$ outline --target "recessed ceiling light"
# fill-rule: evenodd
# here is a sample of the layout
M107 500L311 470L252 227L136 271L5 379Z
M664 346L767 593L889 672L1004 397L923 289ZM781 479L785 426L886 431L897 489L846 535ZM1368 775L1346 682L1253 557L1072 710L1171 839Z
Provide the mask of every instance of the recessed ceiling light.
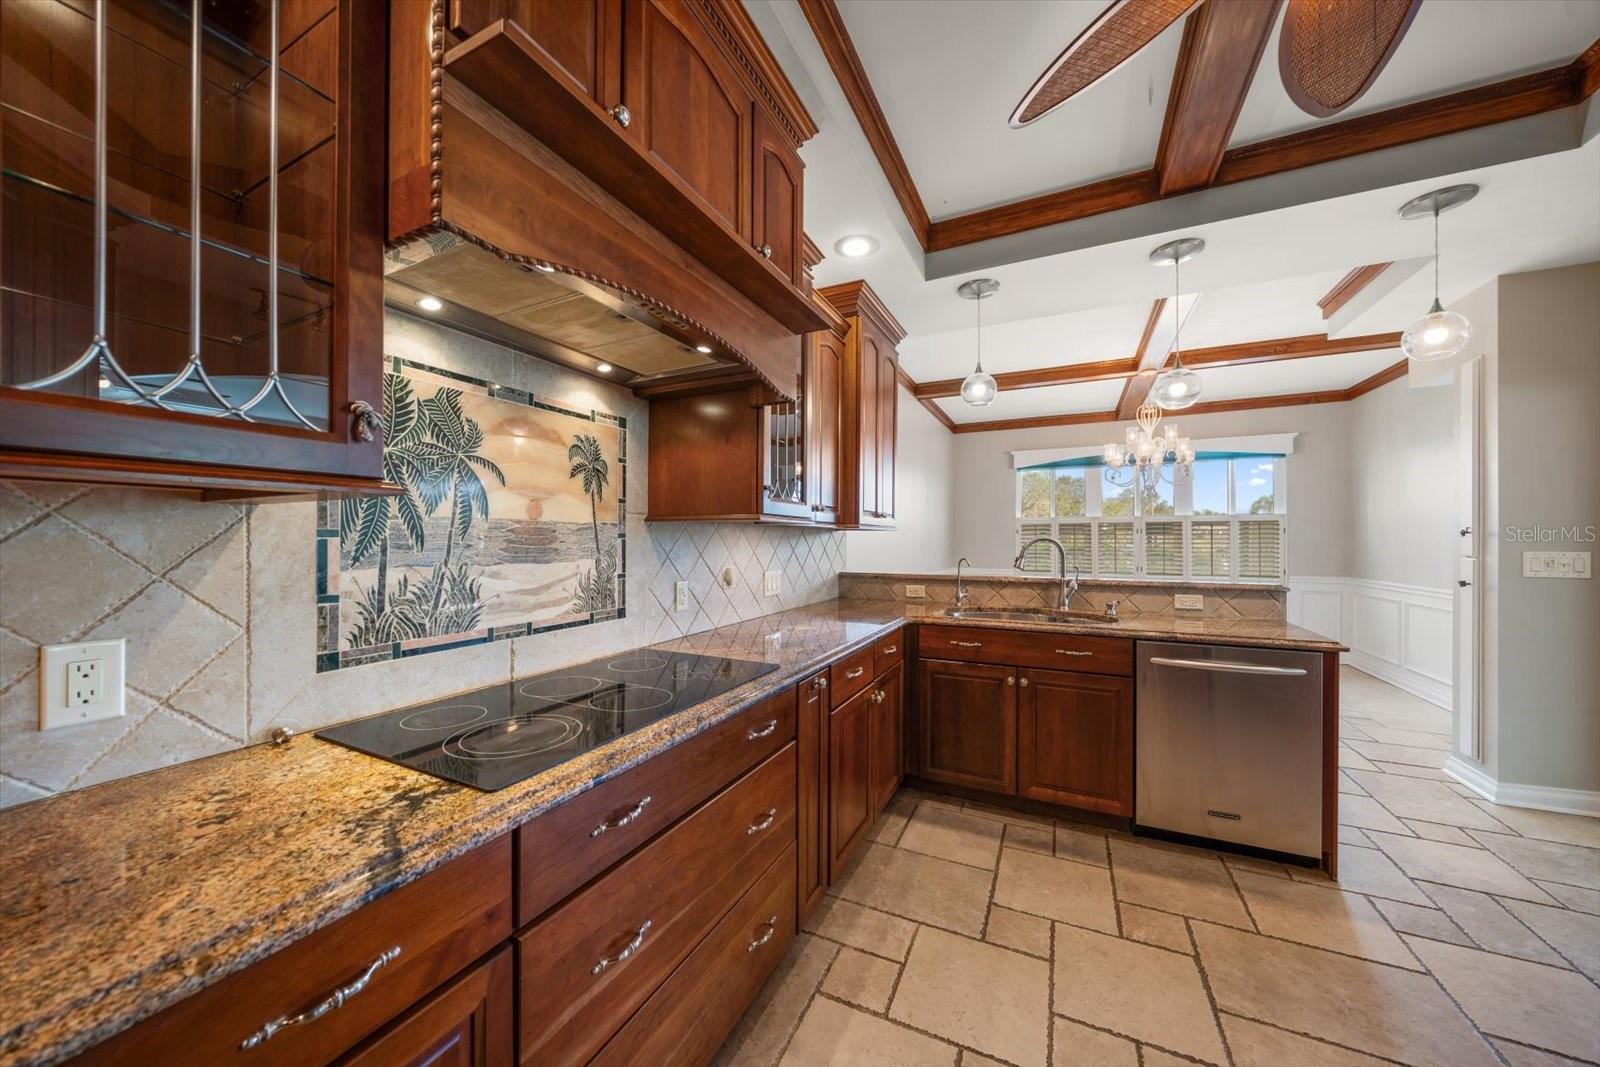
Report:
M421 297L417 301L417 306L422 309L429 312L436 312L442 310L444 305L440 299L430 295Z
M602 362L597 365L596 369L599 373L608 374L614 369L612 365L606 362Z
M844 237L835 243L835 250L840 254L849 258L859 258L871 255L879 249L879 241L868 235L858 234Z
M697 352L708 355L712 354L713 350L711 346L704 344L699 344L695 346Z

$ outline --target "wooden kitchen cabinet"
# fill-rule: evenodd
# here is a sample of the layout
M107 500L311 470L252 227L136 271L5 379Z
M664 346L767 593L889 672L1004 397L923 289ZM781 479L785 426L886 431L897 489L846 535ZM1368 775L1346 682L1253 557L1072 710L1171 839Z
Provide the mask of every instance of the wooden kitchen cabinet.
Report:
M836 328L810 334L806 337L802 378L807 450L806 483L813 517L818 523L835 524L839 521L841 496L840 475L842 435L841 393L845 366L845 346L848 327L841 317Z
M611 107L621 98L623 0L450 0L448 7L449 27L458 38L467 38L504 18L516 23L533 42L535 59L555 76L565 80L570 91L590 99L603 110Z
M793 146L763 109L752 108L755 119L753 133L754 151L752 240L758 253L783 280L798 288L804 288L803 235L803 164Z
M827 804L829 759L828 732L830 709L827 671L823 670L798 684L799 701L796 727L797 773L797 907L799 920L803 921L821 900L828 883Z
M386 6L379 0L342 0L283 6L277 34L278 121L271 127L274 5L205 5L200 44L199 182L192 198L191 26L187 6L141 1L106 6L103 27L93 5L45 0L8 5L0 30L0 56L10 72L0 85L0 134L5 142L4 224L0 236L0 475L267 492L381 488L381 432L362 412L381 409L382 272ZM104 290L96 283L96 136L106 147ZM104 31L106 122L96 129L96 40ZM199 211L198 336L193 326L195 210ZM102 315L104 348L94 345Z
M900 784L902 773L904 742L903 718L904 712L902 669L896 665L877 679L873 695L874 705L869 749L872 769L871 810L874 816L884 808Z
M1016 753L1017 669L998 665L927 659L918 662L916 774L935 782L1007 794L1016 793Z
M1125 817L1133 815L1133 783L1134 703L1132 678L1056 671L1024 670L1018 675L1018 794L1028 798Z
M829 880L837 879L874 819L871 744L875 706L873 699L875 690L868 687L831 711L829 723L829 773L828 794Z
M509 1067L516 1063L513 1003L513 954L509 947L502 948L437 991L372 1040L340 1062L343 1067Z
M839 525L854 528L893 528L895 519L898 363L895 349L906 333L865 282L857 281L820 289L818 293L846 320L840 391Z

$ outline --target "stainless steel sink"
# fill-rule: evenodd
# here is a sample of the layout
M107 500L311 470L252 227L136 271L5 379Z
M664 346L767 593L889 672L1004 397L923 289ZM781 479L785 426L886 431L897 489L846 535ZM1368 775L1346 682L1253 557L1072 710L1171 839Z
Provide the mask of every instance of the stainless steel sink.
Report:
M1115 622L1117 617L1107 614L1081 610L1047 609L1027 610L972 610L951 608L946 610L946 616L955 619L1025 622Z

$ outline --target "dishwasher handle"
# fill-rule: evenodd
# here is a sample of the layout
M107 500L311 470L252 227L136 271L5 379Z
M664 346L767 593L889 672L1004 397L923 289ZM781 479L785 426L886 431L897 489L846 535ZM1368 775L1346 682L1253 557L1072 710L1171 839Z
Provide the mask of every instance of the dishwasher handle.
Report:
M1308 672L1303 668L1279 667L1237 662L1178 659L1152 656L1147 661L1155 665L1224 673L1278 676L1305 676Z

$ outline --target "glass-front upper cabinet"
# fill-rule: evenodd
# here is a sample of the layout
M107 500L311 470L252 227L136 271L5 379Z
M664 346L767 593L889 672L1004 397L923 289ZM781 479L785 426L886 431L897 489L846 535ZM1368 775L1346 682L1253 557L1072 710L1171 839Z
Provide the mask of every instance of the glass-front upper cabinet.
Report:
M0 24L0 477L58 477L257 491L374 487L381 483L381 261L386 12L381 0L5 0Z

